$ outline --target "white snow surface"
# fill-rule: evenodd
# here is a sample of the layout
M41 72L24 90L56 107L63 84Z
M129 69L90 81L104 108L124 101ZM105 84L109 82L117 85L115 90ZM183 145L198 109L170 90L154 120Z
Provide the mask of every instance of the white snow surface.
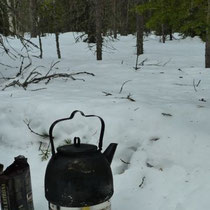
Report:
M6 167L12 163L15 156L22 155L26 156L30 165L35 210L48 210L47 203L44 194L44 178L47 161L41 161L39 147L41 141L46 143L47 141L29 131L24 121L29 121L32 129L38 133L47 133L52 122L60 118L67 117L75 110L80 110L87 114L93 114L101 116L104 120L106 125L103 150L111 143L119 143L112 164L115 192L111 200L112 204L112 210L208 210L210 206L210 78L210 70L204 68L205 46L198 38L179 39L161 44L156 36L145 37L144 46L144 54L139 57L139 63L147 59L139 70L134 70L136 59L135 51L136 40L135 36L120 37L116 41L107 43L104 49L102 61L96 61L94 51L89 49L86 43L75 41L73 33L65 33L60 36L62 59L53 69L51 73L68 73L87 72L95 74L95 76L81 74L73 77L81 80L63 79L59 78L50 81L47 85L43 82L31 85L25 90L20 87L10 87L0 92L0 161ZM78 114L74 119L65 123L60 123L54 130L56 147L64 143L64 139L72 139L78 135L84 143L97 144L100 130L100 125L97 119L85 118ZM39 50L33 49L30 53L32 60L32 64L19 79L24 80L32 69L38 66L37 70L43 74L48 72L50 65L58 60L56 56L55 39L53 34L43 38L44 58L39 59L31 55L39 55ZM18 67L14 68L7 67L0 64L1 77L12 77L18 73L21 60L12 61L6 54L0 54L0 63ZM19 51L22 47L17 39L12 39L10 44ZM0 90L10 82L0 78ZM134 101L127 99L129 94ZM104 92L112 94L107 97ZM122 86L125 81L122 91L119 93ZM27 65L26 58L23 65ZM36 43L39 41L31 39ZM41 88L45 89L35 90Z

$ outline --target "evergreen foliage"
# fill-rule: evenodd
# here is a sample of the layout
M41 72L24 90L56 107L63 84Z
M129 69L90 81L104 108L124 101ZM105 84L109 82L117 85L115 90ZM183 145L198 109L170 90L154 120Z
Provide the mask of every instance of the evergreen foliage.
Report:
M137 7L137 11L142 14L144 14L149 11L151 15L146 22L146 27L153 30L159 34L161 30L161 25L164 25L166 28L166 32L168 35L171 29L173 33L174 32L179 32L186 36L192 36L190 37L199 36L203 40L205 40L206 34L206 29L207 25L206 23L207 11L206 13L207 7L207 0L151 0Z

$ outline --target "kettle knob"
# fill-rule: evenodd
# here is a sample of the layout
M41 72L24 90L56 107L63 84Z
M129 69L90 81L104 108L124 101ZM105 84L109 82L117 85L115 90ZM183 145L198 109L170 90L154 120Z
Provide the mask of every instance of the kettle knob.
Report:
M79 137L75 137L74 140L74 146L79 147L80 146L80 142L81 142Z

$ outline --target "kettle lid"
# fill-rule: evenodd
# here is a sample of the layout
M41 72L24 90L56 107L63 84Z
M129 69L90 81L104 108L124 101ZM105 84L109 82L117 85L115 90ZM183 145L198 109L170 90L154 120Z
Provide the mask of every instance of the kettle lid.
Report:
M73 155L84 154L97 151L97 147L96 145L86 144L80 144L80 139L79 137L75 137L74 140L74 144L70 145L67 145L61 146L57 148L57 152L60 154L67 155Z

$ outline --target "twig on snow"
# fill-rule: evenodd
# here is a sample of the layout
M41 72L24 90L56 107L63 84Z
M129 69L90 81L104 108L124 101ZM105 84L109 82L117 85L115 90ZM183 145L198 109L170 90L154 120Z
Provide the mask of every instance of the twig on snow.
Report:
M126 81L122 84L122 85L120 89L119 93L120 95L122 91L125 84L133 80L128 80Z
M144 59L141 63L140 61L139 65L144 66L144 62L148 60L148 58Z
M2 76L0 79L9 80L11 79L15 79L15 77L11 78L13 77L5 77L0 71L0 75Z
M160 113L164 116L171 117L172 115L173 114L167 113Z
M131 94L130 93L126 96L128 97L115 97L118 98L123 99L127 99L132 102L135 102L135 99L131 98Z
M200 79L196 85L195 83L195 79L193 79L193 86L196 93L197 91L196 87L198 87L201 82L201 81Z
M44 90L48 88L40 88L31 90L30 91L36 92L34 91Z
M105 94L105 96L111 96L112 94L108 92L104 91L101 92Z
M120 159L123 163L128 164L130 164L130 162L127 162L122 159Z
M169 60L162 65L163 67L167 65L172 59L171 57Z
M52 70L54 66L60 62L61 61L58 61L54 63L52 62L49 70L45 76L47 76Z
M144 188L143 187L146 177L144 176L143 175L141 183L139 185L140 188Z
M30 126L30 121L23 120L25 121L23 121L27 126L28 128L32 133L41 137L44 139L49 138L49 135L47 134L40 134L34 131Z
M0 63L0 65L11 68L17 68L19 67L14 67L6 64Z

